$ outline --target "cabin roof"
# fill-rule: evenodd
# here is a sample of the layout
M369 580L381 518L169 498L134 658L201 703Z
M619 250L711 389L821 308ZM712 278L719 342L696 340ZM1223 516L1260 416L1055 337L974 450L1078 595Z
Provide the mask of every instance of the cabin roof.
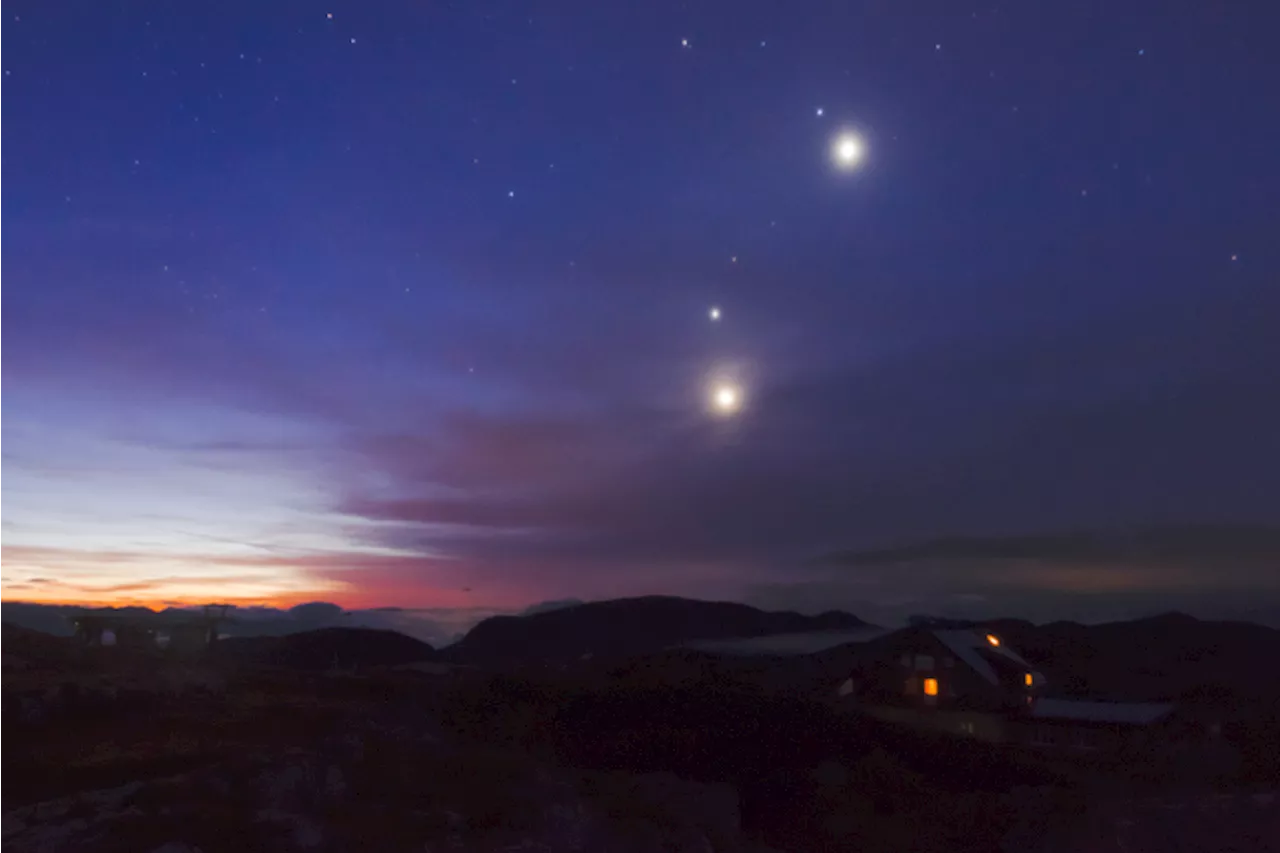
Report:
M989 661L984 658L984 654L996 654L1013 661L1030 672L1031 665L1019 655L1004 645L994 646L987 640L986 635L974 630L962 629L959 630L937 630L931 631L956 657L968 665L992 685L999 685L999 677Z
M1057 719L1105 723L1122 723L1140 725L1156 722L1168 715L1173 709L1173 705L1168 703L1133 703L1043 698L1032 704L1031 717L1039 719Z

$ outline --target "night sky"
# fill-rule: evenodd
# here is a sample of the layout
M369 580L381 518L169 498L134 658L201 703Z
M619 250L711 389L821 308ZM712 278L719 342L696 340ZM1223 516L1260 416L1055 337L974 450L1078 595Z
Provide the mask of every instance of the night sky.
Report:
M1280 597L1276 569L1080 567L1043 572L814 570L811 557L940 536L1280 520L1280 61L1280 7L1264 2L775 3L255 2L6 2L3 7L3 594L6 601L294 603L322 599L349 607L518 608L547 599L665 593L744 600L772 607L940 607L949 602L1076 600L1080 595Z

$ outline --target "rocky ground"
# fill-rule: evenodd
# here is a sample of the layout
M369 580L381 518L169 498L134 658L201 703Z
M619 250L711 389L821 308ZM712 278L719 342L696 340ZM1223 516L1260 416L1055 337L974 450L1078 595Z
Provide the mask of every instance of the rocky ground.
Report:
M359 850L736 851L757 849L740 831L737 795L731 787L683 781L669 774L636 775L568 769L520 753L456 739L427 717L395 703L370 702L361 690L354 697L310 692L311 685L243 682L200 668L167 668L150 678L84 678L41 685L6 678L3 843L9 851L103 850L142 851Z
M796 696L792 688L762 692L703 674L674 686L647 676L593 674L580 684L557 678L513 678L464 669L376 669L353 673L272 670L118 655L6 665L4 684L3 842L10 851L344 851L348 850L745 851L881 850L1072 853L1096 850L1276 850L1279 833L1269 788L1236 791L1229 796L1181 794L1175 799L1096 791L1008 760L1005 752L976 744L929 743L883 731Z

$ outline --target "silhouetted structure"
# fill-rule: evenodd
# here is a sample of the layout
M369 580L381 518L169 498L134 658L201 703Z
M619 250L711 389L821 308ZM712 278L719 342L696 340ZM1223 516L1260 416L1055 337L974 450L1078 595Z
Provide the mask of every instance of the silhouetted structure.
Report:
M199 653L207 650L217 642L220 625L225 622L232 604L210 604L203 607L201 611L179 610L167 610L160 613L142 609L121 611L112 609L85 611L73 617L76 640L86 646L112 645L123 648L154 649L161 647L180 654ZM109 634L113 642L105 642Z
M871 716L920 731L1018 746L1055 755L1127 758L1181 744L1206 741L1215 737L1216 729L1191 719L1169 702L1121 702L1045 697L1049 680L997 635L978 628L939 627L931 623L921 622L868 644L867 652L836 691L842 704Z

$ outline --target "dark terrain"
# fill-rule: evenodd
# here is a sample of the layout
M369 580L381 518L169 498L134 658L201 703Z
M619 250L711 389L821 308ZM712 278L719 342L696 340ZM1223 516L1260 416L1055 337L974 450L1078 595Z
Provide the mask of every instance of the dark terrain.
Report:
M470 638L443 652L391 632L334 629L223 643L200 658L124 648L79 649L68 640L4 625L4 841L10 850L282 850L920 850L925 851L1274 850L1280 836L1272 794L1280 780L1276 677L1267 666L1280 651L1280 632L1251 625L1203 622L1180 616L1098 626L997 623L1009 642L1079 695L1125 692L1134 698L1180 697L1231 712L1224 734L1240 751L1240 767L1228 777L1156 779L1038 763L992 745L909 735L838 707L832 694L859 647L778 659L721 657L666 647L684 640L858 626L847 613L808 618L674 599L609 602L481 623ZM498 635L520 646L502 655Z

